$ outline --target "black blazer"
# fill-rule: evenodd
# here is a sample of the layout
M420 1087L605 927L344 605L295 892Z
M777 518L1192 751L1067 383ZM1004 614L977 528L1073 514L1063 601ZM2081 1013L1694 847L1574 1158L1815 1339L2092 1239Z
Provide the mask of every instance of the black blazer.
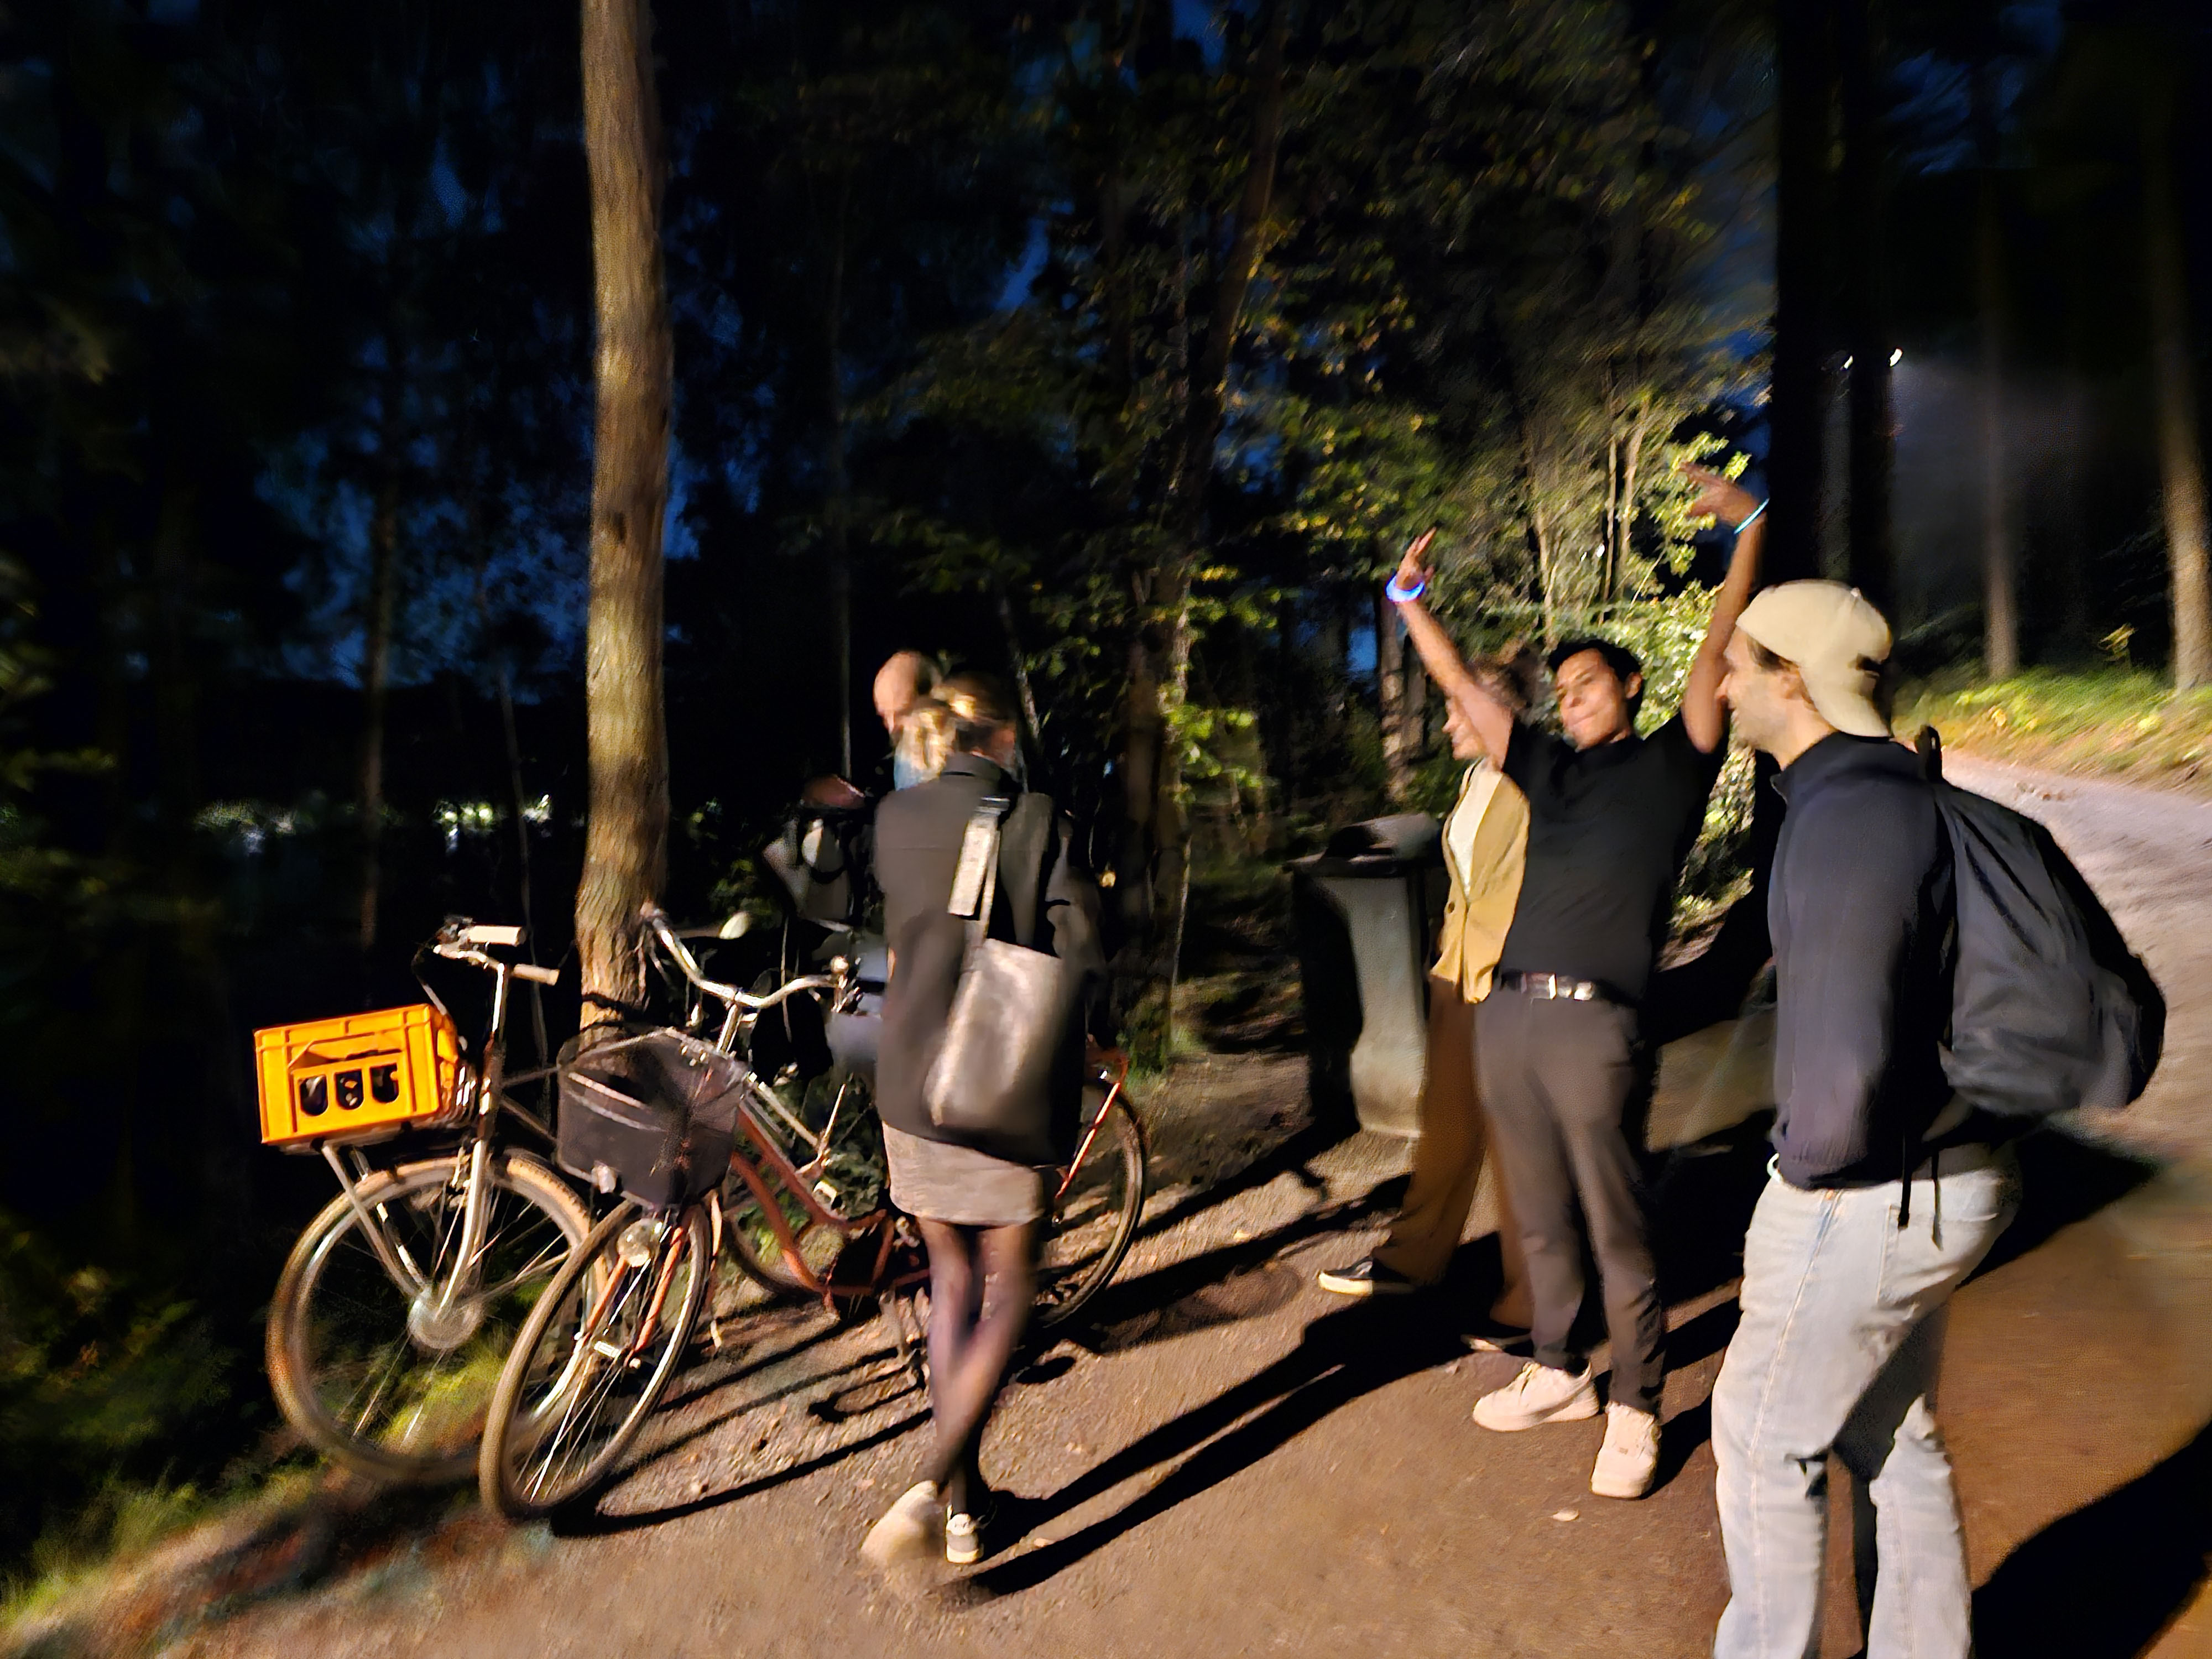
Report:
M981 800L991 794L1018 796L1002 828L999 880L990 935L1051 952L1070 965L1079 989L1079 1011L1096 1000L1105 981L1096 884L1073 860L1072 828L1047 795L1019 793L1019 786L994 763L978 755L953 756L938 778L888 795L878 806L875 822L875 872L885 904L885 935L896 961L885 994L877 1076L877 1104L885 1123L927 1139L953 1140L932 1122L923 1096L924 1079L942 1044L965 951L967 923L946 909L965 830ZM1079 1105L1084 1022L1079 1016L1072 1021L1046 1104L1058 1139L1070 1139Z

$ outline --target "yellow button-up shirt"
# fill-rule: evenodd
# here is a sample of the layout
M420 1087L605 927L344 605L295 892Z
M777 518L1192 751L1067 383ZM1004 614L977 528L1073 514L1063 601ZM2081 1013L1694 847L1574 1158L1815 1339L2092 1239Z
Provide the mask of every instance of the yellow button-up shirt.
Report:
M1468 1004L1486 998L1516 905L1522 878L1530 813L1523 793L1485 760L1468 767L1456 804L1443 826L1443 843L1449 884L1435 975L1455 982Z

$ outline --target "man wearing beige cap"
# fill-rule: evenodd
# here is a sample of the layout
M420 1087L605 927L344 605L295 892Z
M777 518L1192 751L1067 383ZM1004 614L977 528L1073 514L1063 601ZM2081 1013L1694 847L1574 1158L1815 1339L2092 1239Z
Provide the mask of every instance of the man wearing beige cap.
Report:
M1970 1589L1960 1511L1932 1404L1948 1297L1993 1244L2017 1207L2015 1165L1946 1084L1939 1050L1952 1005L1946 933L1954 914L1949 841L1912 752L1893 741L1875 692L1891 642L1887 623L1855 589L1803 580L1767 589L1746 607L1727 649L1723 693L1738 736L1775 757L1787 806L1767 901L1778 980L1774 1158L1746 1239L1739 1325L1712 1395L1717 1504L1732 1593L1714 1641L1717 1659L1800 1659L1819 1649L1830 1454L1850 1469L1859 1537L1875 1539L1875 1559L1859 1561L1869 1659L1905 1654L1959 1659L1970 1653Z

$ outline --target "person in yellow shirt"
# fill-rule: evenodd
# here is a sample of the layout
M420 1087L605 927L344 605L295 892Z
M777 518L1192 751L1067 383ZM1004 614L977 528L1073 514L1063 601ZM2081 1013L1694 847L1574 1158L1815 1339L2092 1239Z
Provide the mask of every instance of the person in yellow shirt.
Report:
M1440 1282L1459 1243L1479 1186L1489 1139L1474 1069L1474 1006L1488 995L1520 889L1529 814L1526 798L1489 762L1455 698L1447 700L1446 731L1455 757L1469 763L1442 838L1449 888L1437 961L1431 971L1420 1137L1404 1204L1383 1244L1351 1267L1325 1270L1316 1276L1321 1288L1351 1297L1402 1294ZM1501 1189L1499 1239L1504 1280L1491 1316L1498 1325L1526 1328L1532 1319L1518 1237ZM1513 672L1487 663L1471 669L1455 654L1449 665L1462 677L1480 673L1497 694L1523 708L1528 701ZM1452 677L1431 665L1431 675L1448 685Z

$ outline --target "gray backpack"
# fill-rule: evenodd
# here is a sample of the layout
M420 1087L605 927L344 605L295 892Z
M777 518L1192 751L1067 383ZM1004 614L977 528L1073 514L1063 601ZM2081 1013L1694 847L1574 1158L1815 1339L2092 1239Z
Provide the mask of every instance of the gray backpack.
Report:
M2155 1068L2162 1048L2166 1006L2156 983L2081 874L2041 824L1982 796L1949 785L1942 777L1940 741L1933 728L1923 728L1917 745L1953 849L1956 913L1951 1021L1942 1060L1948 1082L1970 1104L2000 1116L2038 1119L2081 1107L2121 1108L2140 1096Z

